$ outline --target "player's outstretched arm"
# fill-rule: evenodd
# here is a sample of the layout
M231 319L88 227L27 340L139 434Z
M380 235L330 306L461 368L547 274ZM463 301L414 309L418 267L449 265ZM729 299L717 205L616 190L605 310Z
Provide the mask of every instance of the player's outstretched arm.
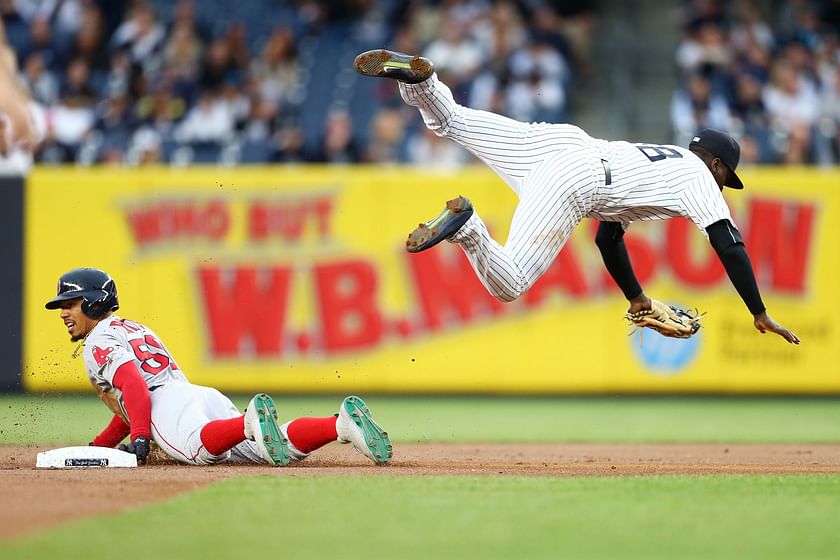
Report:
M720 220L706 228L711 243L728 274L730 280L753 316L755 328L762 333L771 332L778 334L790 343L798 344L801 340L789 330L778 323L769 316L763 303L749 257L744 246L740 233L728 220Z
M633 313L650 309L650 300L644 293L634 273L623 237L625 231L619 222L600 222L596 235L595 240L601 254L604 265L631 305L630 312Z

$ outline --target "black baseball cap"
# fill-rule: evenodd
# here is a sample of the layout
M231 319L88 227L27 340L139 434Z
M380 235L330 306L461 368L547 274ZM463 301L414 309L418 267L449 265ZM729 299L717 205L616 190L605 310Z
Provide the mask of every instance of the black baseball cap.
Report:
M718 158L728 167L729 172L725 182L725 186L736 189L743 189L744 186L740 178L735 173L740 157L740 147L737 141L728 134L722 131L714 129L704 129L695 135L689 145L689 149L695 146L699 146L705 149Z

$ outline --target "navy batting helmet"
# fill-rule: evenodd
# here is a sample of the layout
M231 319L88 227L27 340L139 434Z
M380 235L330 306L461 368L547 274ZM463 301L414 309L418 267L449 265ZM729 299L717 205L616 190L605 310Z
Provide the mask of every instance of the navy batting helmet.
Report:
M57 296L46 303L45 308L50 309L58 309L63 301L82 298L82 310L89 318L98 319L119 308L116 286L114 281L106 272L93 268L78 268L63 274L58 281Z

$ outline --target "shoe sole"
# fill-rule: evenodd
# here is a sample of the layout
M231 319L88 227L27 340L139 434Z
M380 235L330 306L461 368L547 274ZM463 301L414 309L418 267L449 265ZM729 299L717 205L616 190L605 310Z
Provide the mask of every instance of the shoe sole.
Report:
M378 464L383 464L388 462L392 458L393 450L389 436L373 419L371 414L364 401L360 397L352 396L346 398L342 405L354 423L362 432L367 446L372 455L372 459Z
M354 66L357 72L363 75L373 77L386 77L396 79L410 83L417 83L427 79L433 74L433 64L427 59L419 56L403 54L385 50L372 50L358 55L354 61Z
M253 400L258 417L262 436L262 440L257 443L263 447L269 455L275 466L281 466L289 464L290 458L289 444L288 440L282 433L278 425L278 417L276 409L272 399L269 395L263 393L255 396Z
M406 244L406 250L411 253L416 253L432 247L457 232L470 217L473 212L472 204L462 196L447 202L444 210L435 218L428 222L419 224L417 228L409 234Z

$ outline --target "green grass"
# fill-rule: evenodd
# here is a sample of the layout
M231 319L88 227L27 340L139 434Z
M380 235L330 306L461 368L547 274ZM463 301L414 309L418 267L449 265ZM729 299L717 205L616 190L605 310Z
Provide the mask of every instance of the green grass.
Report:
M192 493L117 515L82 520L0 544L0 558L148 558L152 556L183 559L276 557L440 559L457 558L646 558L754 558L767 559L833 558L840 549L840 475L788 476L672 476L600 478L488 477L301 477L283 471L282 475L229 479ZM612 442L757 442L840 443L840 399L817 398L592 397L578 398L409 397L365 396L368 403L396 442L430 441L519 442L527 441ZM109 413L94 396L0 396L0 444L85 442L109 420ZM275 397L282 418L332 414L341 397ZM236 397L235 403L243 408L249 398Z
M840 442L840 398L767 398L635 397L530 398L524 397L410 397L367 396L366 400L377 418L397 442L431 441L510 442L669 442L794 442L803 443ZM88 442L109 420L109 411L93 396L0 396L0 444ZM329 415L337 410L341 397L286 397L274 395L281 418ZM247 404L248 397L237 397L233 399L241 409Z
M113 517L85 520L19 541L0 543L0 554L4 559L25 558L146 559L157 556L182 560L214 558L397 558L401 559L526 558L677 558L790 559L836 557L840 542L837 520L840 516L840 475L779 477L771 476L598 478L322 477L261 477L227 480L192 494Z

